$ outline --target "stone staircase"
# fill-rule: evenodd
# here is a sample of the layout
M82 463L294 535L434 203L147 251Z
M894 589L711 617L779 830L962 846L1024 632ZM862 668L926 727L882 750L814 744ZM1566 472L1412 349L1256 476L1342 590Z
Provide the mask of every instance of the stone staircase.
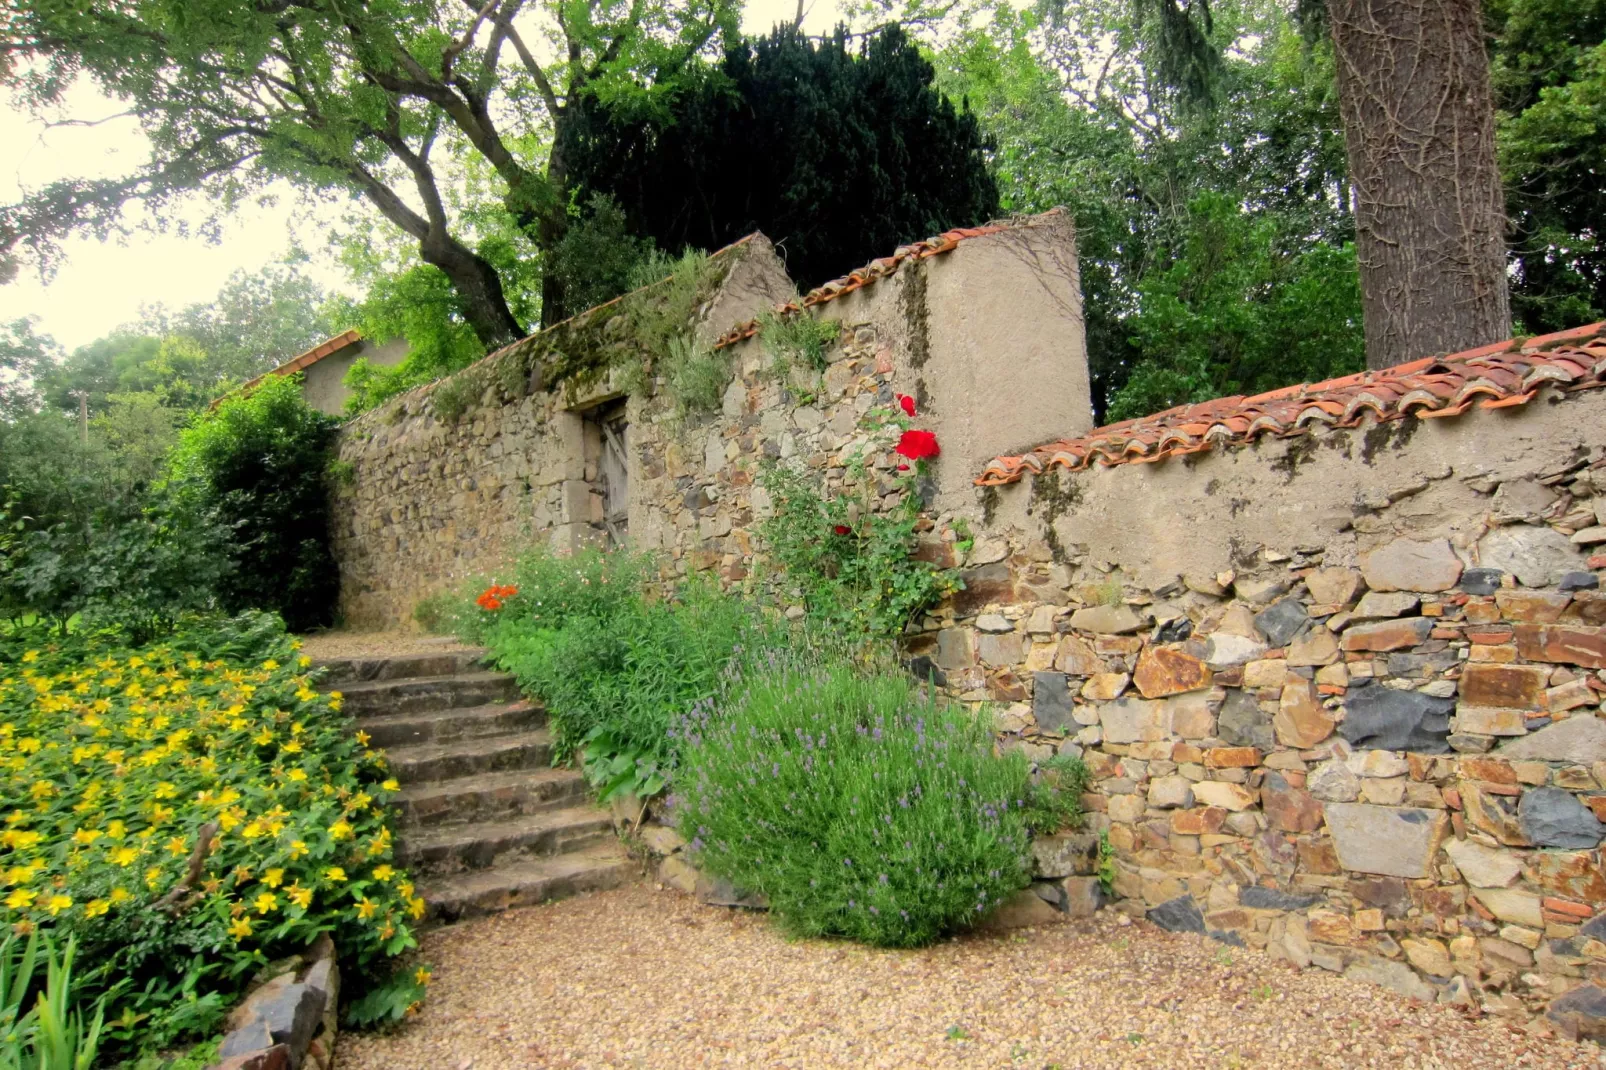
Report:
M448 922L616 885L628 879L634 867L616 837L608 812L591 804L580 772L551 768L552 742L541 707L520 698L513 677L481 668L481 650L320 660L327 671L321 686L344 694L344 710L386 755L402 789L394 803L401 815L396 858L411 872L429 908L429 920Z

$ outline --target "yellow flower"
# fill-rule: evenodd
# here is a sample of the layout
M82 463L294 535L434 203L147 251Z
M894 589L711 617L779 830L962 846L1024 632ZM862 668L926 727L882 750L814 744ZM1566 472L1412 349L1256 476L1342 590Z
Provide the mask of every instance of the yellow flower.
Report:
M126 826L124 822L120 820L112 820L107 824L106 835L112 839L123 839L126 835Z
M131 893L120 887L113 889L110 895L110 902L115 905L133 898Z
M112 852L109 859L112 863L122 867L130 866L138 858L139 852L137 848L131 847L125 847Z
M38 650L29 650L24 653L21 660L25 663L31 663L37 661L39 654Z
M311 889L301 887L298 882L287 889L287 894L292 902L300 908L305 909L309 906L313 897L313 893Z
M91 844L101 837L102 833L98 830L90 829L79 829L72 835L72 841L76 844L83 845L87 845Z
M267 671L271 672L279 668L279 664L277 660L273 659L268 659L262 663L262 668Z
M408 905L409 913L416 919L423 919L426 909L426 905L425 901L420 897L411 900Z
M228 933L237 940L250 936L252 932L252 925L250 920L244 916L232 921L228 928Z
M5 906L13 910L21 910L31 906L37 896L36 892L26 889L19 888L13 890L4 901Z
M294 782L302 782L307 780L307 773L303 770L298 768L288 771L288 779Z
M355 737L359 745L366 747L370 741L371 737L365 732L360 730L355 733Z
M262 883L268 887L276 889L280 886L285 870L282 868L269 868L264 874L262 878Z
M337 841L354 838L354 829L346 820L340 819L335 822L328 830L332 838Z
M253 839L262 836L266 830L260 821L254 820L245 825L241 831L242 836L247 839Z
M278 900L277 896L266 892L258 895L255 900L254 904L259 914L267 914L278 907Z
M38 845L42 839L42 834L31 830L9 829L0 836L0 845L13 849L24 850Z
M110 908L110 904L108 900L104 899L95 899L86 904L85 911L86 917L92 918L106 914Z
M58 894L51 897L46 905L51 915L54 916L74 905L71 897L62 894Z
M381 864L373 869L372 874L373 878L382 882L387 882L394 874L394 869L388 864Z
M298 840L293 840L290 846L290 854L291 860L297 860L307 855L309 851L305 842Z
M385 780L381 785L382 789L389 791L398 791L400 788L399 782L395 777Z
M346 873L342 867L335 866L326 868L324 875L325 879L332 882L343 882L347 880Z
M302 752L304 748L300 742L293 740L282 746L282 752L288 754L297 754Z
M378 909L378 905L364 896L359 899L357 909L358 917L363 920L369 919Z
M415 972L415 982L421 985L428 985L432 978L432 973L426 968L420 965Z

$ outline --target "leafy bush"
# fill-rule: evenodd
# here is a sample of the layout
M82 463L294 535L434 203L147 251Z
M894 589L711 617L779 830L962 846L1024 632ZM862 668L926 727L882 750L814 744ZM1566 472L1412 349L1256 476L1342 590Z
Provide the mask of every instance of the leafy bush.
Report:
M1066 793L1034 784L1028 762L1017 752L995 757L989 729L970 712L936 699L894 668L863 670L847 660L777 657L755 665L725 703L701 702L674 728L681 750L672 803L673 818L703 867L745 889L765 895L781 924L800 936L842 936L880 946L917 947L975 922L1029 880L1028 828L1045 805L1059 809L1056 820L1075 813Z
M584 753L584 769L604 798L622 789L649 796L662 790L673 758L669 729L672 719L715 692L734 657L745 647L764 644L768 628L749 605L709 584L691 583L673 600L648 601L644 587L651 565L646 558L591 550L560 560L540 551L522 558L515 572L517 594L498 601L500 608L479 610L484 622L475 630L502 668L514 674L524 692L543 700L548 710L560 759Z
M215 1028L230 998L265 964L331 933L358 988L365 971L414 944L409 925L424 909L410 882L392 864L392 834L383 804L399 787L340 711L340 697L313 691L308 665L272 618L259 615L181 633L173 641L132 651L78 633L25 651L0 665L0 809L8 814L1 836L0 922L15 932L46 931L78 941L85 1000L107 996L108 1034L116 1046L166 1046L180 1035Z
M173 455L172 472L192 510L216 516L233 532L234 571L220 583L219 594L224 608L236 612L252 608L276 611L294 632L330 624L338 591L338 570L330 549L327 475L336 420L311 408L303 399L297 377L269 377L252 394L227 398L216 411L185 430Z

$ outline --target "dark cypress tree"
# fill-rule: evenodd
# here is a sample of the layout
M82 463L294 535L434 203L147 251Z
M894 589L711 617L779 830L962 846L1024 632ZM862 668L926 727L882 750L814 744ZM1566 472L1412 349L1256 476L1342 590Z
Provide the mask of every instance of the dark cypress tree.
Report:
M832 38L815 42L788 28L728 50L723 60L657 113L628 113L593 96L582 97L564 135L574 202L589 205L605 194L622 209L630 234L652 239L660 249L717 248L757 229L776 242L793 278L804 288L819 284L911 240L987 220L998 212L998 191L987 167L986 146L974 115L957 109L932 86L934 70L900 29L887 28L850 50L850 37L840 27Z

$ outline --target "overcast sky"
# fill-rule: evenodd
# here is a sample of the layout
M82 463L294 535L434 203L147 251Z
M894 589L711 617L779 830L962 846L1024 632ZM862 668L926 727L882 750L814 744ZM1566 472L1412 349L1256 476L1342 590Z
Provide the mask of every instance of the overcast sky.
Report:
M0 285L0 322L36 314L41 329L71 350L137 318L142 305L161 303L173 308L211 298L229 273L238 268L254 270L282 258L296 240L316 258L303 270L330 288L343 288L345 281L338 268L320 255L325 246L321 231L339 220L339 208L332 206L312 211L287 189L274 206L244 208L229 220L217 243L173 231L155 236L136 234L122 243L79 238L65 244L66 258L48 285L26 268L11 285ZM146 142L133 120L117 119L93 126L46 129L4 101L0 103L0 145L7 146L7 163L0 166L0 203L14 202L22 192L68 176L110 176L126 173L147 156ZM797 0L747 0L743 22L748 33L766 32L776 21L792 19ZM116 114L119 106L81 83L65 113L75 119L99 119ZM809 0L805 27L812 33L827 32L838 14L838 0ZM203 214L198 205L178 216L199 219Z

